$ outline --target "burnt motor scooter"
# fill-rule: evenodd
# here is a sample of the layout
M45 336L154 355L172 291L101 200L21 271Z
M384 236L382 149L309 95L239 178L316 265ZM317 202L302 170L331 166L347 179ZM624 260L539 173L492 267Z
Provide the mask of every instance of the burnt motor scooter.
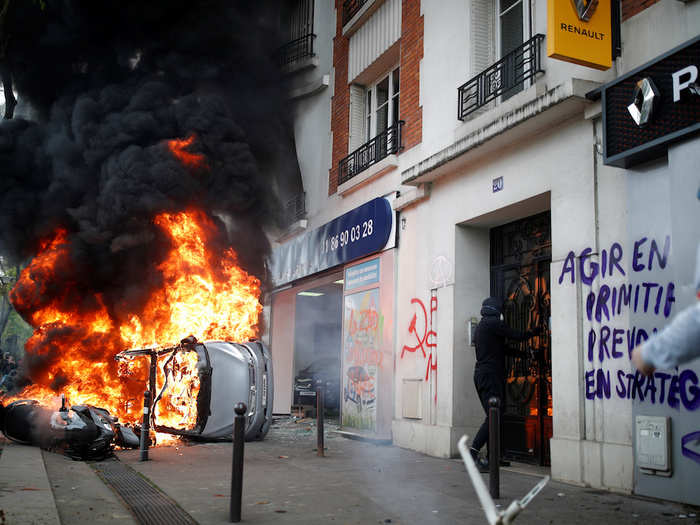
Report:
M108 411L91 405L74 405L68 409L64 396L60 410L52 410L34 400L18 400L0 409L0 429L8 439L21 444L38 446L47 450L59 451L76 460L100 460L112 455L115 445L127 448L137 448L140 443L132 428L120 425L115 417L110 415Z

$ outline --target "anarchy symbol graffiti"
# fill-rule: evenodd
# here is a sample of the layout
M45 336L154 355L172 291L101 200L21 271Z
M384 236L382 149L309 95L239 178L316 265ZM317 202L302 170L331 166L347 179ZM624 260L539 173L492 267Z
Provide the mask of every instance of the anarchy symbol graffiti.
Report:
M436 287L443 287L450 282L452 275L452 266L449 260L444 255L438 255L433 261L430 273L430 277L432 284Z

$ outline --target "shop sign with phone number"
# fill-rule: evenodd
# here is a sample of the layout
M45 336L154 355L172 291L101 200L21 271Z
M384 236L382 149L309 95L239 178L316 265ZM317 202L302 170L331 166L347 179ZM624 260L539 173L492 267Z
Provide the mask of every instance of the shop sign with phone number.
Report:
M352 261L379 251L387 245L394 225L394 214L389 201L380 196L344 214L316 229L306 233L276 248L272 253L271 266L274 286L279 286L300 278Z

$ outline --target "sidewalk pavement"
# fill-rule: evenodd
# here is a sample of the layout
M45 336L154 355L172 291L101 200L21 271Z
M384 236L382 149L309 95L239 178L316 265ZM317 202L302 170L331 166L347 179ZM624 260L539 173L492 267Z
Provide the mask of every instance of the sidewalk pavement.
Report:
M315 427L312 421L283 419L275 424L264 441L246 443L243 479L242 523L255 524L315 523L364 524L485 524L486 520L461 460L432 458L412 451L338 437L327 424L326 457L317 457ZM27 454L34 456L33 475L50 480L53 496L44 489L30 493L39 496L45 509L51 504L61 523L134 523L129 513L88 464L72 461L64 456L43 452L44 462L37 466L35 458L43 456L40 450L5 444L0 461L0 506L8 520L0 523L57 523L40 520L53 514L47 510L39 515L25 505L18 505L18 494L29 482L20 480L29 469L6 470L5 462L21 463ZM150 461L140 463L138 450L118 451L117 455L122 462L140 473L174 500L200 524L228 523L232 452L231 443L193 444L152 448L149 453ZM700 523L700 511L689 507L551 481L515 521L522 524L611 524ZM516 466L501 470L501 504L504 508L514 499L523 497L540 478L518 472ZM35 488L46 487L37 480Z

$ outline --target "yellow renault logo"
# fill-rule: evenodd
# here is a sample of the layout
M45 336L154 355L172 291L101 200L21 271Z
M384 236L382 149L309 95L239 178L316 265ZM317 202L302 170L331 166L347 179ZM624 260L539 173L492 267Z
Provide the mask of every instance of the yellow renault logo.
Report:
M602 70L610 68L612 64L611 30L611 2L620 0L547 0L548 9L547 18L547 53L549 57L555 58Z
M598 4L598 0L572 0L572 2L579 18L582 21L588 22L593 14Z

